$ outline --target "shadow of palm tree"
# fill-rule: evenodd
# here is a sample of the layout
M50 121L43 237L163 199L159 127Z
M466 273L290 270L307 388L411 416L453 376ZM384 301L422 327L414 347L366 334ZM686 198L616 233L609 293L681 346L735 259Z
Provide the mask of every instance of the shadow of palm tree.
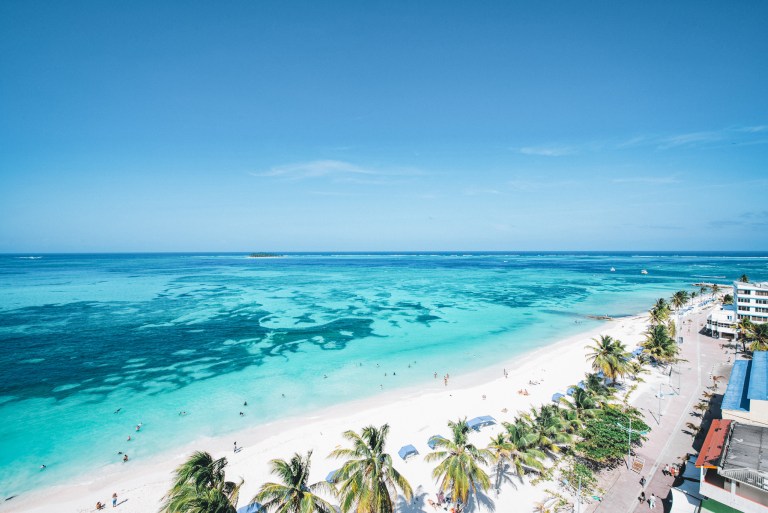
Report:
M404 496L398 494L396 511L403 513L426 513L430 511L433 511L432 508L427 509L426 502L428 495L428 493L424 491L422 486L420 486L414 490L412 501L407 501Z
M496 509L495 503L486 493L478 492L469 503L467 507L463 511L468 513L474 511L479 511L481 505L483 510L490 512L494 512ZM477 508L474 506L477 505Z
M508 464L505 464L501 472L493 472L493 479L494 485L493 489L497 497L499 491L504 484L510 484L516 491L518 487L516 481L523 483L523 478L510 470L514 467Z

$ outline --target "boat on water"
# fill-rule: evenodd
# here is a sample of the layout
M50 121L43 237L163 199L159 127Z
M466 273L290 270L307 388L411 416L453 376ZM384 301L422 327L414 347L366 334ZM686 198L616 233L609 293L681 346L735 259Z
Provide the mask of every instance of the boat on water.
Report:
M644 269L642 271L641 269L641 274L647 275L648 273L648 271Z
M613 267L611 267L610 270L610 272L614 272L617 270Z

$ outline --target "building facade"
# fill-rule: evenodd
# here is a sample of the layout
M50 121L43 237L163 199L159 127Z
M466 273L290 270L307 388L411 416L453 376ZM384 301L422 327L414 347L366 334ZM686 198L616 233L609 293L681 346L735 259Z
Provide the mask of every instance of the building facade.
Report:
M747 319L754 323L763 323L768 322L768 282L749 283L739 282L734 282L733 287L734 304L737 309L738 320Z

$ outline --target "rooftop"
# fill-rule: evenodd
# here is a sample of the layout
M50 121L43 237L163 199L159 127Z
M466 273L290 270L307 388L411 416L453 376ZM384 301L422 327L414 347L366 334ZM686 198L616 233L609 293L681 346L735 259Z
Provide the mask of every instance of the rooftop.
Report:
M720 419L714 419L711 424L703 445L696 461L696 467L717 468L719 465L726 438L729 432L729 427L732 421Z
M753 400L768 400L768 352L764 351L755 351L753 355L749 380L748 399Z
M729 443L720 466L723 471L738 470L748 470L768 476L768 429L756 426L734 423Z
M750 368L752 362L747 360L739 360L734 363L729 380L728 385L722 403L721 409L733 410L749 411L749 400L748 396Z

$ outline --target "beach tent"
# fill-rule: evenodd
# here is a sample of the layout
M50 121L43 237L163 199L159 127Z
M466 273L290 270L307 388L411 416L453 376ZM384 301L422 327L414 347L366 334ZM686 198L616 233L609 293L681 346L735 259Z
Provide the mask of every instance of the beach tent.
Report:
M428 440L427 445L428 445L430 449L434 449L437 441L440 440L446 440L445 438L440 435L432 435Z
M643 352L643 348L639 347L632 351L632 355L636 357L642 353Z
M467 422L468 426L472 429L479 431L480 428L496 424L496 420L493 417L485 415L487 416L482 416L476 417L472 419Z
M417 450L414 446L409 444L400 448L398 452L399 456L404 460L411 456L417 455L419 454Z
M553 402L558 403L559 403L561 398L566 396L563 394L558 392L558 393L553 394L552 399Z
M336 475L339 471L341 469L337 469L328 473L326 477L326 482L331 483L333 483L335 479Z
M577 385L573 386L571 386L566 390L567 395L572 396L576 389L579 388L584 389L585 385L584 381L580 381Z
M252 503L254 504L249 504L238 509L237 508L237 513L255 513L259 512L262 508L261 504L257 503Z

